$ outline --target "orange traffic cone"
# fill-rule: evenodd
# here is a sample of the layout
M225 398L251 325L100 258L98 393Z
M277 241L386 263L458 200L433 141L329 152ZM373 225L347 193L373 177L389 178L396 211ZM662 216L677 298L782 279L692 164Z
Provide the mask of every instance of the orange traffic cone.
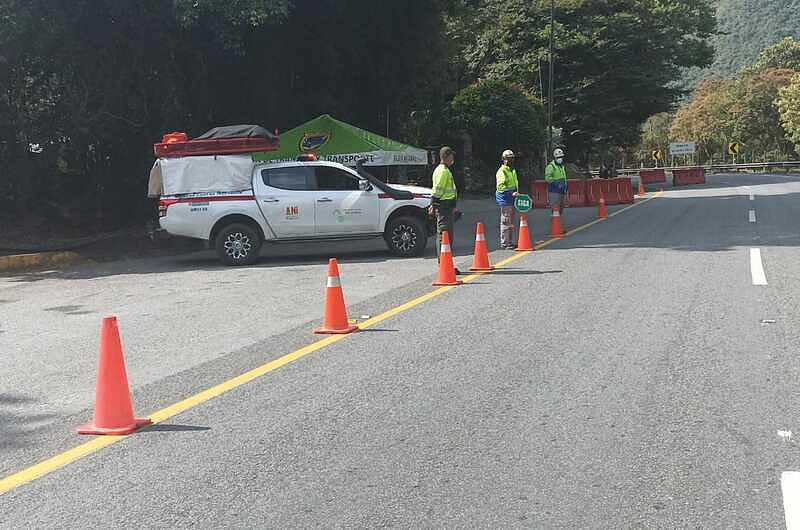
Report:
M638 195L642 196L646 194L646 192L641 175L638 180Z
M464 282L457 280L455 270L450 243L449 235L447 231L443 231L441 247L439 259L439 269L437 278L433 285L436 286L446 286L459 285Z
M141 427L153 423L148 418L134 418L118 326L116 317L106 317L102 321L95 405L92 423L78 427L78 434L101 435L127 435Z
M347 334L358 330L358 326L349 324L348 317L341 284L337 261L334 257L329 260L325 301L323 326L314 330L314 334Z
M488 272L494 270L494 268L490 263L488 253L488 249L485 236L484 226L482 222L478 222L476 228L476 234L474 256L473 265L468 270L478 272Z
M522 251L533 251L534 247L532 246L531 241L530 233L526 214L520 214L520 226L519 230L517 248L516 246L515 251L521 252Z
M608 217L606 208L606 204L603 192L601 189L598 204L598 219L607 219Z
M551 222L551 238L560 239L564 237L564 232L562 224L559 210L555 207L552 211Z

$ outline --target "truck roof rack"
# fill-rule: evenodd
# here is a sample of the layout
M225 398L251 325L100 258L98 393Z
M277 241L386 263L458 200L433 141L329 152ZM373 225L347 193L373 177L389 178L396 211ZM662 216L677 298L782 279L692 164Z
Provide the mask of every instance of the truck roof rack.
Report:
M231 127L213 129L199 138L190 140L185 133L171 133L165 134L160 143L154 144L154 153L157 158L170 157L221 155L241 154L279 150L280 142L277 132L273 134L259 128L251 130L244 128L256 126L238 126L237 128ZM232 133L242 136L226 136ZM265 133L260 133L261 129Z

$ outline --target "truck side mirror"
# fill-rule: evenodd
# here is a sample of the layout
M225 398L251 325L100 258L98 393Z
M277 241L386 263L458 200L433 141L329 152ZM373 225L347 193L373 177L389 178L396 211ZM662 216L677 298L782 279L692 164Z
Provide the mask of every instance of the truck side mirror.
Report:
M359 190L362 191L370 191L373 189L371 184L368 180L364 179L359 179Z

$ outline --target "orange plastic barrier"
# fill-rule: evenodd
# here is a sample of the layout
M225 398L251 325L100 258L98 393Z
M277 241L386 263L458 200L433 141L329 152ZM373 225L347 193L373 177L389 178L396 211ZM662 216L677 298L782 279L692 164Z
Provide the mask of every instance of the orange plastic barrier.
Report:
M606 205L630 204L634 202L634 195L631 180L631 178L617 178L613 179L596 179L587 181L587 185L588 205L599 205L600 191L602 190Z
M543 209L548 207L548 190L547 183L543 181L534 181L532 185L531 196L533 203L533 208Z
M598 206L601 189L604 196L606 205L629 204L634 202L633 190L630 178L617 178L613 179L569 180L565 206L570 207ZM548 199L547 183L543 181L534 181L531 196L533 200L533 206L538 209L549 208Z
M676 169L672 171L673 175L673 186L678 186L700 184L706 184L705 173L705 169L701 167L693 167L695 168Z
M587 189L586 182L582 180L568 180L568 184L567 193L565 199L565 207L575 207L588 206L589 204L587 200Z
M662 168L658 168L656 169L642 169L639 173L639 177L644 184L655 183L666 183L666 171Z
M586 186L586 182L582 180L573 179L567 181L567 191L565 199L565 207L581 207L590 205L587 201ZM547 183L543 181L535 181L533 185L533 190L531 195L533 200L533 207L542 209L545 208L550 208L549 202L548 187Z

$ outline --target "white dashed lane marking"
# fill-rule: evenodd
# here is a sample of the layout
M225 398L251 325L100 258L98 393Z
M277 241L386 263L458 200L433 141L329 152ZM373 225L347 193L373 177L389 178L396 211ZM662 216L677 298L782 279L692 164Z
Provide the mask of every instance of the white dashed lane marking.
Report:
M767 282L763 266L760 249L758 248L750 248L750 261L752 281L753 285L767 285Z
M800 530L800 472L794 471L782 472L781 479L781 484L786 526L787 530Z

